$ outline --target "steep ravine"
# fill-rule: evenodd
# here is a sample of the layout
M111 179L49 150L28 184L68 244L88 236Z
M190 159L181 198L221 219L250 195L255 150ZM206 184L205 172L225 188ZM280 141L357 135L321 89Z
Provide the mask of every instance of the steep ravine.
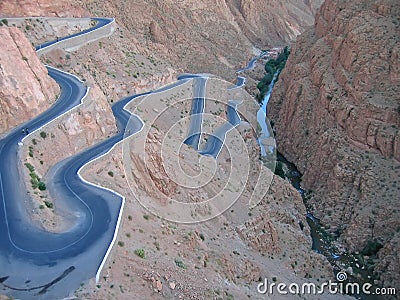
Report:
M302 175L296 165L286 159L281 153L277 152L277 158L274 173L278 176L289 182L300 194L307 212L306 217L307 222L310 232L310 236L312 240L311 249L316 252L326 257L331 265L336 277L341 272L346 272L347 282L358 283L360 287L365 284L369 284L374 285L376 277L370 265L363 258L359 253L349 253L336 242L334 235L327 230L315 216L311 213L312 209L308 203L311 195L310 191L306 191L301 187ZM275 83L282 69L278 69L274 75L272 80L267 87L267 91L264 96L265 87L261 88L265 83L265 78L261 81L262 85L258 85L260 92L259 96L264 95L260 105L260 111L264 112L260 117L267 115L267 106L273 90ZM376 295L372 296L362 292L349 292L348 294L360 299L366 300L373 299L384 299ZM270 59L266 64L265 70L274 71L266 66L276 65L276 60ZM369 251L374 251L373 245L369 245ZM271 78L272 74L266 74L267 78ZM261 150L261 154L263 151L263 147L260 142ZM282 68L286 65L283 63ZM299 225L304 227L304 224Z
M300 35L289 59L287 65L275 87L268 108L270 118L274 121L277 134L278 149L291 161L295 163L303 175L303 187L311 192L308 203L312 212L345 250L360 254L359 259L372 269L380 284L387 286L398 286L400 281L399 238L400 212L397 208L400 197L400 138L399 89L400 85L399 60L399 20L400 6L398 1L385 0L377 1L361 1L327 0L316 15L315 27Z

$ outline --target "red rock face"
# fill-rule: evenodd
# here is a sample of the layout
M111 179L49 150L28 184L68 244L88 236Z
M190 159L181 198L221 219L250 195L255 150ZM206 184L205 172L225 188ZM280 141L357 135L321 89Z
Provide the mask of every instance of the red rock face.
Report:
M400 197L400 97L399 23L400 3L394 0L364 1L327 0L322 6L316 17L315 26L300 36L274 90L269 106L270 117L276 122L278 148L296 164L303 174L303 186L312 191L312 198L309 203L322 221L340 236L340 240L352 251L362 250L368 241L377 239L385 245L379 254L378 270L385 284L399 283L399 274L389 272L388 261L395 263L399 259L397 254L390 254L386 247L398 249L398 229L400 225L400 212L397 208Z
M41 0L8 0L0 2L0 16L13 16L17 17L22 16L37 16L60 17L80 17L89 16L87 12L78 6L73 4L72 1L63 1Z
M295 0L275 1L253 0L193 0L177 1L173 0L155 1L146 1L142 0L130 1L115 0L111 1L92 0L90 1L81 1L81 5L93 15L100 15L115 16L118 24L128 30L136 38L138 47L143 48L142 53L148 52L147 55L154 53L166 60L177 69L183 69L189 72L203 72L215 74L231 80L232 76L232 71L241 66L253 55L252 50L253 46L264 49L279 45L286 44L291 41L302 31L313 23L315 8L321 4L322 0L312 0L307 3Z
M55 100L60 89L56 82L49 77L46 69L39 59L31 44L20 30L16 28L0 28L0 46L2 50L0 54L0 134L15 126L35 116L49 107Z
M313 23L316 8L322 4L322 0L305 1L289 0L285 1L277 0L270 1L258 0L242 0L238 1L226 1L229 8L236 21L242 29L245 36L247 36L253 43L258 44L267 41L272 45L282 44L282 41L286 43L295 39L298 34Z

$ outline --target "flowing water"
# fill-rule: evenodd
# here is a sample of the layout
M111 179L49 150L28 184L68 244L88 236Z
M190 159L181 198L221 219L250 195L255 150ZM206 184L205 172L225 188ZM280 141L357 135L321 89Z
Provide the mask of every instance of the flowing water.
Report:
M307 222L310 228L312 243L311 248L312 250L325 256L333 267L335 275L340 271L352 269L356 275L351 275L347 272L348 277L347 282L363 284L368 283L373 284L373 276L372 271L368 268L367 264L363 259L363 255L358 255L340 252L335 245L333 235L326 231L318 219L314 217L310 211L308 211L306 217ZM279 163L284 177L298 190L302 197L305 205L307 208L306 192L301 187L301 174L295 165L287 160L279 151L277 154L277 167ZM265 96L257 113L257 119L260 125L266 123L265 119L267 115L267 106L276 80L280 72L276 72ZM381 297L377 297L376 295L354 294L357 299L384 299ZM266 135L270 136L267 128L261 128L262 132L262 136ZM261 155L265 155L266 150L260 142Z

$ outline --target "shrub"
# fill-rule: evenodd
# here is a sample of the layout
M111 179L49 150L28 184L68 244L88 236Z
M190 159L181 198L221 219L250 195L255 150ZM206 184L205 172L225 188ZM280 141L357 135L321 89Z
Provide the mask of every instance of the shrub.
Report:
M363 255L370 256L375 256L378 252L383 246L381 242L380 242L376 239L372 240L368 240L367 244L361 252Z
M44 182L40 181L39 180L38 187L40 191L42 191L46 190L46 186Z
M258 100L261 101L263 100L268 89L273 79L274 73L278 73L277 77L281 71L284 67L290 53L287 47L285 47L283 52L276 58L278 59L271 59L266 63L264 68L266 73L263 79L257 84L257 88L258 88L260 92L257 96Z
M52 207L53 209L53 203L49 201L44 201L46 207L51 209Z
M199 237L200 237L203 242L205 239L204 235L201 233L200 232Z
M283 169L282 163L278 161L276 164L275 170L274 173L284 179L286 178L285 173Z
M29 163L25 163L25 165L31 173L34 172L35 168Z
M110 177L113 177L114 175L115 174L111 171L109 171L108 174Z
M183 263L184 262L176 258L175 260L175 264L179 267L185 269L186 269L186 265Z
M33 146L29 146L29 150L28 155L33 158Z
M123 247L124 246L124 242L122 241L118 241L118 246Z
M145 253L144 249L139 248L141 249L136 249L134 252L136 255L143 259L145 258Z
M41 133L40 131L40 135L44 140L47 136L47 133L43 131Z
M7 19L3 19L1 22L5 25L8 26L8 20Z

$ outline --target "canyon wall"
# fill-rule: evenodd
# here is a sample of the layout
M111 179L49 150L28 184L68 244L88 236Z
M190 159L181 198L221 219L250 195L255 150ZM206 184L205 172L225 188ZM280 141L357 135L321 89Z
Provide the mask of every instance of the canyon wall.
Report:
M400 211L397 206L400 196L400 97L399 22L400 8L399 2L394 0L367 1L327 0L316 15L315 26L299 36L286 65L275 87L268 109L271 118L275 123L278 147L288 159L294 162L303 174L303 187L311 191L308 203L312 211L349 251L361 251L372 264L376 273L386 285L396 286L399 282L399 247ZM374 251L368 251L368 245L378 245Z
M20 30L16 28L10 28L0 27L0 46L2 50L0 53L0 123L0 134L32 118L47 109L56 99L60 91L59 87L54 80L49 77L47 70L41 62L31 44Z
M58 3L47 0L26 0L20 1L12 0L0 3L0 16L49 16L70 17L95 16L116 17L117 24L130 33L129 40L135 44L140 54L153 57L157 60L164 61L178 69L190 72L204 72L211 73L231 79L233 75L232 71L243 65L246 60L253 56L253 46L263 49L279 45L285 45L295 39L297 35L313 23L316 8L320 6L323 0L309 0L299 1L293 0L277 1L222 0L186 1L147 1L143 0L135 1L109 1L89 0L81 1L69 0Z
M81 6L94 15L105 16L115 16L118 24L129 31L135 39L141 53L153 56L169 63L176 68L195 73L204 72L211 73L228 78L232 78L233 70L244 64L253 54L253 46L260 48L268 48L273 46L286 44L293 39L308 26L312 25L314 18L313 11L321 4L322 0L302 1L250 1L246 0L236 1L231 0L177 1L146 1L142 0L129 2L117 0L108 2L95 0L95 1L82 1Z
M316 9L322 4L323 0L304 1L288 0L284 1L276 0L271 1L255 0L242 0L238 1L228 0L226 2L231 11L235 21L239 26L244 35L254 44L262 47L266 45L273 45L275 46L289 43L296 39L296 36L313 23Z

